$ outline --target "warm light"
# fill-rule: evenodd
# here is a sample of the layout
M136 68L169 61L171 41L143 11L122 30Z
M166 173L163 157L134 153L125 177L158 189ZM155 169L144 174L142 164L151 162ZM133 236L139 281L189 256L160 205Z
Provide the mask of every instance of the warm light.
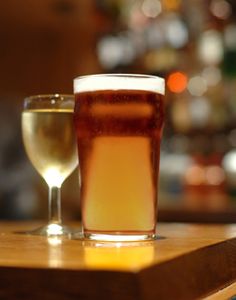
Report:
M53 236L53 233L52 236L47 238L48 244L49 244L48 251L49 260L48 260L50 267L55 268L61 267L62 265L62 241L59 237ZM51 229L54 233L55 228L56 228L55 226L51 226L50 230ZM56 225L57 224L53 224L51 225ZM49 233L48 235L50 236Z
M205 80L208 86L214 86L218 84L222 78L221 72L219 68L212 66L204 68L203 73L202 71L202 76Z
M162 9L161 2L158 0L144 0L142 6L142 10L145 16L149 17L150 18L154 18L158 16L161 13Z
M64 179L64 176L62 176L61 172L59 172L57 168L49 168L44 172L43 177L49 186L60 187Z
M186 182L191 185L199 185L203 183L204 183L205 179L205 175L204 168L200 166L193 166L189 168L186 173Z
M151 264L153 260L154 256L154 249L153 245L141 246L132 246L124 247L120 243L114 247L84 247L85 255L85 263L88 268L97 269L104 269L133 270L137 270Z
M207 183L211 185L218 185L222 183L224 181L225 177L224 172L222 168L218 166L210 166L206 168L206 175L205 173Z
M201 96L206 92L207 88L206 82L204 78L200 76L195 76L191 78L188 83L188 89L191 95L200 97Z
M221 33L215 30L208 30L202 34L199 42L198 49L199 56L203 63L210 64L216 64L220 63L223 58L223 52L224 52L223 48L223 44L222 37Z
M62 241L60 237L54 236L53 237L49 237L47 238L48 242L51 246L57 246L62 244Z
M214 16L215 16L221 19L227 19L231 14L232 10L231 6L227 1L223 0L212 0L211 4L210 5L210 10Z
M135 242L139 241L146 240L146 239L145 235L117 235L119 234L114 235L100 234L96 234L96 235L95 239L92 234L90 237L90 239L93 240L99 240L107 242L114 242L116 246L117 247L118 247L122 246L122 242Z
M130 0L130 7L129 12L127 16L128 20L128 25L132 30L134 32L138 32L142 31L145 26L147 25L148 19L144 14L141 9L139 1L133 1L133 3L132 5Z
M63 233L63 231L62 226L61 226L57 224L50 224L49 226L48 224L47 233L48 236L53 235L62 235Z
M170 90L171 91L175 93L179 93L183 92L186 88L187 84L187 77L184 73L180 72L175 72L171 74L170 75L167 81L167 85Z
M164 9L169 10L178 10L180 5L181 5L181 0L162 0L163 2Z

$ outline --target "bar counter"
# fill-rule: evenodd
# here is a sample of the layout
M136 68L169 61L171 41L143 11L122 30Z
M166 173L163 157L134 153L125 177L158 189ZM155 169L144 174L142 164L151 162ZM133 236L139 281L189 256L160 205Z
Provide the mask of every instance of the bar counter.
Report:
M157 223L157 230L160 238L153 242L129 243L105 243L34 236L23 234L27 230L35 228L39 224L19 222L0 222L0 299L42 299L46 300L77 299L108 299L137 300L200 299L206 298L210 300L225 299L236 295L236 245L236 225L211 225L171 223L167 224ZM74 223L72 227L79 229L79 224Z

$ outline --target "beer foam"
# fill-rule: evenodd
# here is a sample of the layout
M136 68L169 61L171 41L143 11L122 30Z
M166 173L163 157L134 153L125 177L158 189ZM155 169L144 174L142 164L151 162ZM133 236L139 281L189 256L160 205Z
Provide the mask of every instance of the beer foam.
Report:
M138 74L98 74L96 75L91 75L78 77L74 79L74 93L88 92L92 91L105 90L135 90L148 91L158 93L164 95L165 93L165 79L155 76L144 75Z

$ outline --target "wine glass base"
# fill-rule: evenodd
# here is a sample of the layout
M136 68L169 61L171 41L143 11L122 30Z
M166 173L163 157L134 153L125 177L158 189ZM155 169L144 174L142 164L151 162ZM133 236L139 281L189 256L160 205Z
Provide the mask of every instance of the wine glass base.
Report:
M37 235L50 237L48 236L65 236L70 238L74 231L73 229L67 226L53 223L51 223L33 230L32 231L28 231L27 234L32 235Z

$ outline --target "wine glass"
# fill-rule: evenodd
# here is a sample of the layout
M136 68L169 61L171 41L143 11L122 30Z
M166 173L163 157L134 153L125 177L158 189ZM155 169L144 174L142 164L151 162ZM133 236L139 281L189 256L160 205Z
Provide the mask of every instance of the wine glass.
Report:
M71 235L72 230L62 224L61 211L61 186L65 179L71 174L78 164L78 159L75 133L73 121L74 99L74 95L62 95L57 94L53 95L40 95L28 97L24 101L24 109L22 113L22 125L23 141L28 157L35 168L46 182L49 188L49 213L48 224L30 232L32 234L50 236L58 236Z

